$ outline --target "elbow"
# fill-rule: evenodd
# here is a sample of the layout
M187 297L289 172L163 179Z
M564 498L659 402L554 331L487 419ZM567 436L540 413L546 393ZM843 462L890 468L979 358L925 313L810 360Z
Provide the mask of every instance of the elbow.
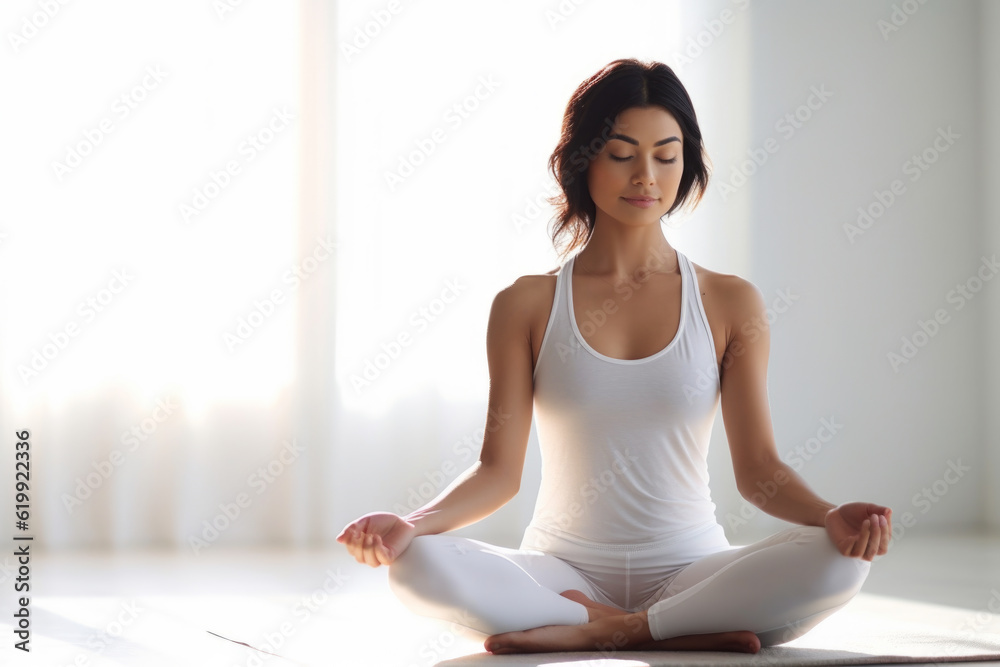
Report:
M785 464L776 460L772 465L763 466L739 477L737 481L737 488L741 496L746 500L759 507L763 506L769 499L774 497L792 478L789 470Z
M497 486L503 490L504 503L514 498L519 493L520 487L520 480L519 476L510 474L501 477L498 481Z
M496 491L497 494L502 497L504 503L516 496L520 489L520 471L514 471L502 466L490 465L480 460L478 474L485 474L488 480L489 486Z

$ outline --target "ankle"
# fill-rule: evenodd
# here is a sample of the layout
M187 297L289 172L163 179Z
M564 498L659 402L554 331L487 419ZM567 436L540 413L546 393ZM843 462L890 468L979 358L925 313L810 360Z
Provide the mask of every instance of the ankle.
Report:
M602 617L589 624L587 628L591 640L595 645L606 648L613 648L619 650L631 650L638 646L652 641L646 617L646 612L638 612Z
M648 614L647 609L639 612L630 613L623 617L623 623L628 635L628 647L633 648L654 640L653 639L648 621Z

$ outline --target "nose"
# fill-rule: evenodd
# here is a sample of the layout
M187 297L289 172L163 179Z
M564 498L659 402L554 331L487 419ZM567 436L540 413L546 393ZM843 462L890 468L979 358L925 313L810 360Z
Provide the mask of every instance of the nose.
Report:
M652 165L649 160L640 160L635 161L636 167L636 171L633 177L633 184L644 184L651 185L655 182Z

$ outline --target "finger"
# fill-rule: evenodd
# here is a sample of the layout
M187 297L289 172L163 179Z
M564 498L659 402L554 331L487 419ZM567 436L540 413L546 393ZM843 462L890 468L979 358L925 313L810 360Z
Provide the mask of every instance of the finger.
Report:
M367 564L373 567L377 567L379 563L375 555L373 546L374 542L374 538L372 534L366 534L364 541L364 559Z
M885 514L887 522L887 528L889 537L891 538L893 534L892 531L892 512L891 508L887 508ZM888 545L889 539L886 542L886 548L888 548L889 544Z
M872 561L880 546L881 534L881 526L878 515L873 514L870 518L871 533L863 556L863 560Z
M355 557L358 562L362 564L367 564L365 556L365 542L367 538L366 534L360 533L354 540L353 545Z
M345 544L349 541L352 534L354 530L353 524L350 524L344 528L336 538L337 541Z
M860 532L854 544L850 555L853 557L858 557L862 556L869 540L870 532L870 520L866 519L862 524Z
M376 536L377 540L376 547L376 555L380 563L384 565L390 565L393 559L391 551L382 541L381 536Z
M880 518L880 522L882 529L882 537L878 555L885 555L887 552L890 540L892 535L891 530L891 523L884 514Z
M364 535L362 532L355 530L350 537L349 548L351 553L359 563L364 563L363 544Z
M355 543L356 555L356 559L363 564L367 564L365 552L365 548L368 537L366 534L362 533Z
M877 514L872 518L873 536L873 544L871 544L867 553L870 557L869 560L873 560L881 547L884 537L884 528L881 523L881 516Z

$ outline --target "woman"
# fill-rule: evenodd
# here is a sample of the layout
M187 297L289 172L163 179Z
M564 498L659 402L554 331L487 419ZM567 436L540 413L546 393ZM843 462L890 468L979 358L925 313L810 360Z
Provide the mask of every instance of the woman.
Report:
M750 281L697 266L667 242L658 223L685 203L698 203L709 182L702 138L690 97L671 69L662 63L623 59L612 62L578 87L567 107L560 143L548 162L562 190L553 242L569 237L561 256L584 247L550 274L523 276L495 296L488 323L489 413L501 419L488 424L479 460L429 504L404 517L384 512L369 513L348 525L337 538L360 563L389 566L390 589L415 613L445 619L487 634L485 648L492 653L617 649L720 650L751 652L796 638L848 602L860 590L875 556L885 554L891 534L891 509L862 501L835 506L819 497L777 456L765 386L770 337L762 294ZM796 525L747 546L731 546L717 521L708 486L706 455L715 414L720 402L739 492L761 509ZM484 518L505 504L518 490L534 406L543 464L542 481L534 513L518 550L444 534Z

